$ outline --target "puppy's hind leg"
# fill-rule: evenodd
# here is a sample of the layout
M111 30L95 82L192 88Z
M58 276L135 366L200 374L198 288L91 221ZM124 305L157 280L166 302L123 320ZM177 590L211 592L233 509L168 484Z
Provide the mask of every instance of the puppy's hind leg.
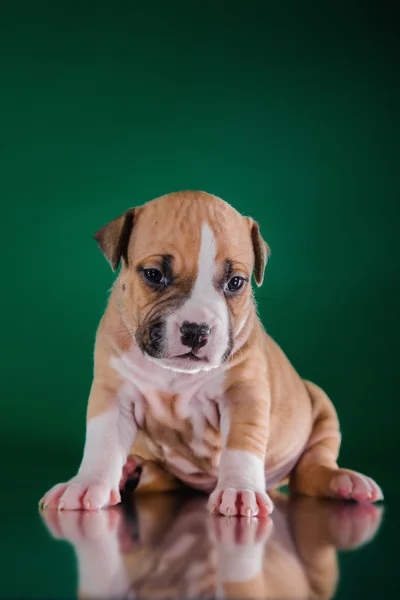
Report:
M308 444L305 450L290 477L289 486L291 491L311 496L336 498L354 500L360 502L373 502L383 499L382 491L372 479L359 473L346 469L339 468L337 462L341 439L338 417L332 404L325 392L311 382L305 382L308 391L312 402L314 419L313 428Z
M125 495L134 491L135 495L146 493L154 493L158 492L163 493L175 491L183 489L184 485L176 478L165 470L162 465L158 464L152 460L147 460L135 455L130 455L125 464L122 477L120 483L120 490L125 492Z

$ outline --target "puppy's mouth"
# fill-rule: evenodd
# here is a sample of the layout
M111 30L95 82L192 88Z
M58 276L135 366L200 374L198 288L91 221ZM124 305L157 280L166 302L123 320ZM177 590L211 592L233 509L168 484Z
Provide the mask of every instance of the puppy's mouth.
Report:
M173 358L176 359L186 359L193 360L196 362L209 362L207 357L200 357L196 355L193 351L189 351L189 352L179 355L174 356Z

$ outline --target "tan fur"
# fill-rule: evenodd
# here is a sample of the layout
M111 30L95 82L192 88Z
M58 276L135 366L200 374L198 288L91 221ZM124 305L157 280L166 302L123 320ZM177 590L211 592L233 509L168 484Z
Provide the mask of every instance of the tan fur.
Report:
M226 447L252 452L265 460L267 474L273 479L275 474L281 480L288 476L302 455L306 452L291 481L292 488L306 493L332 496L327 477L323 483L303 481L303 463L318 452L317 463L320 459L335 469L340 441L339 426L335 411L326 395L316 387L302 381L280 348L265 332L257 316L249 286L247 292L229 302L234 332L244 314L248 314L247 322L236 342L237 351L229 358L224 396L228 399L231 425ZM234 269L249 277L254 267L257 284L262 283L265 264L270 251L259 230L258 224L249 218L244 218L227 204L214 196L200 192L182 192L162 197L134 210L134 223L127 247L116 251L115 224L111 234L114 245L106 247L111 263L117 255L122 257L123 268L114 288L97 336L95 363L95 378L89 402L88 418L107 409L122 382L109 365L109 357L116 347L121 353L127 351L132 342L130 329L139 325L153 308L153 296L139 280L135 266L145 261L157 265L160 252L173 254L177 282L173 293L185 293L196 277L199 239L193 232L198 230L198 223L209 222L218 243L217 262L234 256ZM197 457L191 448L192 431L189 423L179 418L175 409L178 398L160 391L160 400L165 408L165 418L160 420L149 412L137 445L145 446L149 458L164 465L162 446L166 445L175 450L176 454L193 462L201 473L215 473L221 449L221 434L208 423L204 440L209 449L208 457ZM123 226L124 216L119 218L119 229ZM314 448L312 456L307 450L310 445ZM134 445L132 453L139 454Z
M264 459L269 489L289 477L292 490L311 495L335 497L339 494L332 486L333 477L353 472L339 470L336 462L340 444L339 424L335 410L325 393L315 385L301 379L283 352L265 331L257 315L250 282L253 273L258 285L262 284L266 262L270 252L255 221L241 215L223 200L203 192L182 192L168 195L149 202L142 207L131 209L100 230L95 236L101 249L115 270L122 260L122 269L113 287L108 305L97 332L94 365L94 379L89 399L87 421L112 409L125 382L111 364L111 359L129 354L136 345L135 335L138 331L145 335L148 322L167 308L171 309L185 299L197 276L197 260L200 248L199 226L206 222L211 229L216 243L217 278L224 276L225 261L230 259L234 272L250 280L243 292L233 297L226 296L231 322L234 344L227 362L222 366L224 377L222 394L229 418L229 429L224 447L219 426L210 416L206 416L202 435L203 453L196 451L193 421L182 412L183 397L168 388L142 393L143 415L131 453L141 465L150 462L152 475L139 485L138 492L176 488L178 478L201 489L214 488L221 454L224 450L241 450ZM173 256L174 284L165 290L160 298L143 281L138 271L142 266L157 268L164 254ZM193 465L193 473L184 478L178 472L170 473L165 452L184 463ZM374 500L382 497L379 488L375 485Z
M100 386L94 385L89 402L88 418L105 410L108 397L114 397L122 382L109 365L110 356L116 346L121 353L129 349L131 337L118 308L122 302L122 316L129 311L134 324L138 323L152 307L152 298L146 287L137 281L138 276L133 266L145 260L156 265L160 251L174 253L174 267L178 281L191 281L197 276L196 258L199 251L199 238L192 233L201 221L209 221L218 242L217 260L223 261L228 256L237 257L233 263L234 269L250 277L254 262L254 250L251 231L259 244L260 265L259 270L263 273L269 249L260 236L259 229L253 220L243 218L227 204L207 194L182 193L168 195L168 214L165 213L165 199L161 198L146 204L137 214L127 252L128 268L123 269L112 293L108 307L98 332L95 359L95 383L97 372L104 383ZM257 317L251 294L247 293L234 299L230 306L234 330L244 313L249 312L248 322L238 341L243 340L240 351L230 358L225 392L231 401L232 421L239 424L230 430L228 447L247 450L265 457L270 406L268 376L265 360L265 344L266 336ZM166 408L165 420L159 421L148 413L142 437L147 437L153 460L163 461L161 444L175 448L181 456L189 458L202 470L214 472L221 447L220 433L208 426L204 442L210 446L210 455L208 459L196 457L190 449L191 427L174 414L174 407L177 399L160 391L160 400ZM119 290L124 284L126 295ZM301 381L298 377L297 386L301 388ZM179 243L175 233L179 231ZM249 419L241 418L241 414ZM137 454L134 446L133 453Z

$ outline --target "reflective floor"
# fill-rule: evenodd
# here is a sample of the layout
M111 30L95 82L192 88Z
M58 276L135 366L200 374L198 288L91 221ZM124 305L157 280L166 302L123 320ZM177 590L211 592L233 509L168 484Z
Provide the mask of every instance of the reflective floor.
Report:
M205 496L186 496L170 494L125 499L123 506L97 513L42 511L41 518L52 539L67 541L76 559L76 594L94 598L106 597L155 598L211 598L215 597L256 598L324 598L339 597L342 585L339 552L354 556L364 554L364 571L359 569L358 579L352 589L367 595L360 577L369 580L375 560L367 560L366 548L373 546L382 522L383 508L379 506L360 505L303 498L290 498L282 494L274 495L275 509L272 519L263 520L239 518L211 517L205 512ZM345 577L352 578L351 561Z
M2 482L7 484L0 495L0 598L31 599L70 599L76 597L108 598L117 597L175 599L214 597L259 598L327 598L372 600L399 596L400 570L398 566L400 523L399 501L400 489L395 466L374 467L369 457L355 466L376 476L385 491L385 505L369 506L280 495L274 497L275 510L270 520L250 520L209 516L205 509L206 497L202 495L160 495L124 498L124 505L97 513L38 511L38 502L44 491L58 479L69 477L80 457L70 451L63 454L55 452L49 456L46 447L42 452L26 447L20 455L3 446Z

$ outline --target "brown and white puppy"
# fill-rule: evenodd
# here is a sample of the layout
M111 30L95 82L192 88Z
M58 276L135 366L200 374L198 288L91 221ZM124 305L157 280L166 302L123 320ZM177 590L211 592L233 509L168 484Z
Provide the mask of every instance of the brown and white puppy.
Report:
M98 231L94 237L115 271L122 260L122 266L97 333L94 364L94 377L88 404L86 440L83 458L78 474L68 482L55 486L42 498L41 505L66 509L97 509L120 502L119 486L125 465L139 464L144 468L137 490L149 491L171 489L179 482L210 493L209 510L227 515L260 515L272 512L272 505L266 490L288 478L292 491L309 495L369 501L382 500L382 492L376 483L366 476L337 467L340 442L339 425L335 409L324 392L315 385L300 378L280 348L266 333L258 317L250 282L253 272L257 286L262 284L269 250L255 221L243 216L221 199L203 192L181 192L167 195L128 211Z

